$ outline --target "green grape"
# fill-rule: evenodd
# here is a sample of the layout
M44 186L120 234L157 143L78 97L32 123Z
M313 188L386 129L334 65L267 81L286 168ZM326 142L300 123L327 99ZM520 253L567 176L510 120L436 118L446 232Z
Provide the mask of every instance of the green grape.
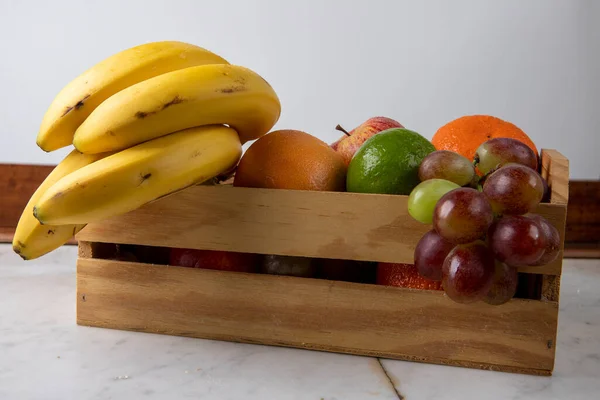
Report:
M408 201L408 211L411 216L418 221L427 224L432 223L434 209L439 199L445 194L452 190L461 187L455 183L441 179L432 179L422 182L414 188L410 194Z
M438 150L427 155L422 161L419 167L418 174L421 181L432 179L444 179L455 183L462 187L470 184L475 176L475 170L472 163L465 157L457 153L445 150Z

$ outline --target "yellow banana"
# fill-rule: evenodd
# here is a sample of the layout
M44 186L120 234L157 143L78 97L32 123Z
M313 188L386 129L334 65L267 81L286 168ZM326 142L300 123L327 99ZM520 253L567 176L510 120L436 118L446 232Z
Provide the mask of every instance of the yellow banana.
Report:
M57 95L44 116L37 139L38 146L46 151L52 151L70 145L76 130L95 108L112 95L130 86L156 76L169 72L193 66L208 64L229 64L226 60L207 50L190 44L174 41L163 41L145 44L122 51L104 60L88 70L71 82Z
M211 125L181 131L140 144L109 156L91 165L84 167L60 180L47 190L34 206L34 215L43 224L78 224L97 221L133 210L153 200L189 186L206 181L234 167L241 157L242 149L237 132L231 128L220 125Z
M62 225L58 226L48 225L41 225L39 221L34 217L33 212L34 206L44 193L48 189L60 179L69 174L106 156L107 154L86 155L81 153L74 149L56 166L34 193L30 199L23 212L18 223L13 240L13 250L25 260L31 260L39 257L59 247L64 244L86 225L82 224L76 225Z
M242 143L260 137L269 131L278 120L280 113L280 102L272 87L260 76L248 69L238 66L220 64L192 67L164 74L134 85L114 95L101 104L81 125L76 131L73 143L79 151L90 154L108 151L121 150L154 138L191 127L213 124L227 124L238 132Z

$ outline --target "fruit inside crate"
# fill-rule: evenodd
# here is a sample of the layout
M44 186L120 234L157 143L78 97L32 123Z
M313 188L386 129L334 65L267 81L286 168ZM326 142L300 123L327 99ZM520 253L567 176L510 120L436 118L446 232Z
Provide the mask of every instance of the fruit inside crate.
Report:
M194 268L223 271L298 277L365 284L373 284L413 289L442 290L441 283L421 278L413 264L382 263L350 260L241 253L230 251L184 249L144 245L91 242L82 245L82 257L106 260L131 262L164 266ZM517 291L513 298L540 300L542 291L542 275L523 272L519 272Z
M516 297L502 306L491 306L481 302L465 305L452 302L440 291L420 290L331 280L165 266L168 248L190 248L240 252L368 261L410 263L415 245L428 228L408 217L406 196L241 188L226 186L196 186L147 205L133 212L86 227L79 235L81 253L78 262L78 324L252 343L268 344L542 375L551 374L554 361L562 254L554 263L540 267L521 267L522 284ZM551 185L551 203L539 205L537 211L555 225L564 237L565 201L568 196L566 160L556 152L544 150L542 171ZM117 243L140 246L145 252L143 263L112 260ZM356 210L373 210L368 216ZM162 260L163 265L150 264Z

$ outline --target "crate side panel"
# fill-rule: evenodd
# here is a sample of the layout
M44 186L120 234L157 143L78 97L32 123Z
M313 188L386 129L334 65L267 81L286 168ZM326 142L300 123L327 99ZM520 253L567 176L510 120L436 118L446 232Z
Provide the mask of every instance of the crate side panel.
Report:
M550 190L550 203L566 207L563 215L557 216L556 220L551 222L559 232L561 239L561 248L558 256L554 263L561 272L564 253L564 248L566 233L566 209L569 197L569 160L556 150L550 150L544 149L541 154L542 168L542 177L547 180ZM553 301L559 301L560 293L560 276L544 276L542 287L542 298Z
M543 149L541 155L542 168L541 169L541 174L547 181L550 188L550 202L554 204L561 204L565 205L568 203L569 193L569 160L559 152L555 150Z
M487 369L535 371L539 374L549 374L553 367L558 308L556 303L515 299L505 305L496 307L484 304L460 305L445 298L443 293L301 278L192 269L93 259L79 259L77 273L77 318L79 324L129 330L244 342L261 343L456 365L496 366Z
M256 253L387 262L412 263L415 246L421 237L431 226L418 223L407 212L407 196L384 195L223 187L196 186L146 205L135 211L94 224L90 224L79 233L77 239L85 241L232 251ZM539 212L552 222L564 220L565 206L545 204L539 206ZM523 272L560 275L560 264L554 263L543 267L523 268Z

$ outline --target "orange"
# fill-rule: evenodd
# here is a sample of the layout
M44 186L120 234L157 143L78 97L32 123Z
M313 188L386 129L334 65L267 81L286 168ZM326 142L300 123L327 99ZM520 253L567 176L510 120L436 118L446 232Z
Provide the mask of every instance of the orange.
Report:
M235 173L234 186L244 187L286 189L328 191L345 191L346 179L346 166L341 155L324 142L308 133L296 130L278 130L270 133L256 140L247 150L242 157Z
M513 124L496 117L485 115L472 115L461 117L450 122L438 129L431 141L437 150L449 150L460 154L471 160L473 160L477 148L484 142L490 139L502 137L507 138L512 138L521 141L533 150L536 155L538 154L537 148L531 139L519 128Z

